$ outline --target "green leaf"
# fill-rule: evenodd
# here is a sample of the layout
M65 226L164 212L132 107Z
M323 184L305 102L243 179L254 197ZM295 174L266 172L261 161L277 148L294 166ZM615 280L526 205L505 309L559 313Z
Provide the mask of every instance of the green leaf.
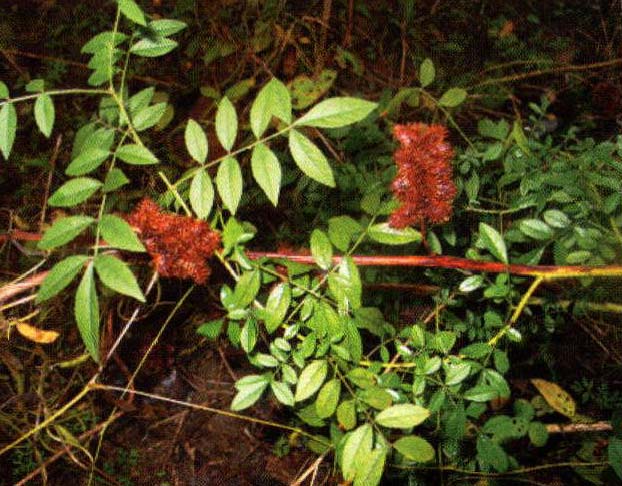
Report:
M242 348L247 354L251 352L254 348L257 342L257 337L258 335L256 321L252 318L247 319L242 328L240 334L240 343Z
M550 226L556 228L564 228L569 226L571 222L568 216L561 211L552 209L544 212L543 215L544 221Z
M134 0L118 0L119 9L124 16L133 22L139 25L143 26L147 25L144 13Z
M217 137L222 146L228 151L230 151L234 144L237 135L238 127L238 120L235 108L231 102L227 97L223 97L219 104L215 119L215 129Z
M163 37L167 37L175 34L186 28L187 28L187 24L181 21L172 19L160 19L149 22L148 27L151 30L155 31L159 36Z
M289 146L293 159L302 172L309 177L321 183L330 187L336 187L332 170L325 156L313 142L299 132L292 129L289 134Z
M112 45L116 46L125 41L128 37L126 34L119 32L106 31L96 35L89 40L81 49L81 53L95 54L102 49Z
M477 457L479 461L494 468L498 472L502 473L508 470L509 464L509 460L507 455L501 446L486 436L480 435L477 440Z
M206 219L209 215L213 206L214 196L214 188L209 174L205 170L201 170L196 173L192 179L190 187L189 196L190 203L194 211L199 219Z
M219 194L225 206L232 214L236 213L242 195L243 183L242 175L240 167L236 159L232 157L226 157L219 165L216 177L216 186Z
M38 291L36 301L38 304L55 296L70 284L83 267L88 257L81 255L74 255L66 258L54 265L45 278Z
M445 107L455 107L459 105L464 102L467 97L467 93L464 89L460 88L451 88L443 94L439 100L439 105Z
M477 385L464 392L464 399L475 402L486 402L494 399L499 398L499 392L495 387L487 385Z
M213 340L217 338L220 334L222 330L224 322L223 319L219 319L211 321L201 324L196 330L197 334L201 335Z
M382 478L386 457L386 451L382 448L376 448L362 456L362 461L359 466L354 481L353 486L377 486Z
M480 222L479 229L480 236L485 247L489 252L499 260L505 263L508 263L507 249L503 238L497 230L485 223Z
M0 110L0 150L4 157L7 161L10 154L15 138L17 126L17 116L15 108L13 104L7 102Z
M148 87L138 92L129 98L128 103L129 114L133 117L141 110L147 107L151 102L153 98L155 91L155 87Z
M279 197L282 173L280 164L277 158L271 150L261 142L253 148L251 160L251 167L253 176L260 187L274 206L277 206Z
M396 450L404 456L407 460L420 463L428 462L433 460L435 456L435 451L431 444L426 440L418 436L411 435L409 436L405 436L397 440L393 445Z
M287 313L291 299L291 291L289 286L285 283L280 283L272 289L268 297L265 308L265 320L266 330L271 334L281 325Z
M156 125L165 113L167 106L167 102L162 102L140 109L132 118L132 123L137 132L143 131Z
M353 398L349 400L346 400L339 404L337 408L336 413L337 420L341 427L346 430L349 430L355 427L357 418L356 415L356 402Z
M333 255L332 246L328 237L324 232L318 229L314 229L311 235L310 244L311 253L317 265L326 271L332 264L332 257Z
M545 425L541 422L536 421L529 424L528 435L531 442L534 446L539 447L543 447L546 443L548 439L548 431Z
M77 176L86 174L96 169L109 157L110 153L108 150L96 147L88 148L81 151L77 157L73 159L64 172L70 176Z
M302 126L310 126L322 128L337 128L349 125L355 123L364 119L377 107L377 103L350 97L335 97L324 100L313 107L303 116L295 122L295 125Z
M130 47L130 53L143 57L158 57L166 54L175 49L178 43L171 39L164 37L159 37L155 39L143 38Z
M37 97L34 107L34 113L36 124L43 135L47 138L49 137L52 131L55 119L55 111L52 99L48 94L44 93Z
M102 189L105 193L114 191L118 189L130 181L122 170L117 168L112 168L106 175Z
M258 138L260 138L268 126L273 115L287 123L291 123L292 113L291 98L288 88L280 81L274 78L259 91L251 107L250 114L250 124L254 135Z
M547 240L553 237L554 233L552 230L545 222L538 219L527 219L520 221L519 226L520 231L524 234L534 239L539 240Z
M145 248L129 224L123 219L117 216L110 214L104 214L99 223L99 229L103 238L110 246L128 251L137 252L146 252Z
M422 236L420 232L409 227L402 229L398 229L391 227L387 222L373 225L368 230L368 236L373 240L382 244L395 245L400 245L417 242L421 242Z
M416 426L426 420L430 416L430 411L420 406L408 403L394 405L378 413L375 418L376 423L382 426L390 428L408 428Z
M295 393L295 401L298 402L302 401L310 397L320 388L326 377L328 369L327 361L323 360L316 360L307 365L300 374Z
M436 72L435 71L435 67L432 60L427 57L422 63L419 70L419 80L421 87L425 88L430 85L434 81Z
M191 157L200 164L205 163L208 153L208 141L205 133L201 126L194 119L189 119L186 126L184 138L186 147Z
M70 207L75 206L87 200L92 195L102 186L101 182L95 179L84 177L69 180L57 189L48 200L49 206L60 207Z
M467 363L458 363L447 366L446 371L445 384L448 386L452 386L462 382L464 380L469 376L471 369L471 365Z
M251 304L255 298L259 290L261 283L261 278L259 270L251 270L243 273L236 284L232 299L232 303L238 308L244 308Z
M618 437L612 437L609 439L608 454L608 458L610 465L614 471L618 478L622 479L622 438Z
M137 144L126 144L116 149L116 156L123 161L132 165L150 165L157 164L158 160L154 154L145 147Z
M249 375L237 381L235 386L238 391L231 404L231 410L238 411L245 409L253 405L261 396L269 384L269 380L266 376L260 375Z
M9 90L7 86L4 82L0 81L0 98L9 98L10 95Z
M352 481L355 477L363 462L363 458L372 450L373 436L373 431L372 427L369 423L365 423L346 435L341 456L341 468L343 477L347 481Z
M520 149L526 154L531 156L531 152L529 148L528 140L524 132L521 122L518 119L514 121L511 135L514 140Z
M359 223L349 216L342 215L330 218L328 222L328 235L331 241L337 249L345 252L349 248L350 242L354 240L356 236L362 232L362 228Z
M93 265L91 262L84 273L76 292L74 307L74 312L77 325L81 336L87 350L95 362L99 362L99 307L93 271Z
M490 344L482 342L475 342L461 349L460 350L459 354L465 356L469 358L478 359L488 356L492 351L493 348Z
M293 407L295 403L293 394L289 387L286 383L276 381L272 381L270 384L272 390L275 396L279 402L287 406Z
M334 295L342 310L353 309L358 309L361 305L361 300L362 286L359 272L351 257L347 256L340 262L338 272L328 275L328 282L330 291Z
M85 229L94 222L93 218L85 216L70 216L55 221L53 225L45 231L44 235L37 245L40 250L48 250L65 244L72 240L77 236Z
M315 404L317 414L319 418L327 418L333 415L338 405L341 392L341 381L338 379L332 379L323 385L318 394Z
M468 277L460 283L459 288L460 292L468 293L473 291L479 288L484 284L484 278L480 275L473 275Z
M112 255L104 254L98 254L95 258L94 263L95 269L100 279L104 285L117 292L134 298L141 302L145 302L145 298L138 284L134 275L125 262Z

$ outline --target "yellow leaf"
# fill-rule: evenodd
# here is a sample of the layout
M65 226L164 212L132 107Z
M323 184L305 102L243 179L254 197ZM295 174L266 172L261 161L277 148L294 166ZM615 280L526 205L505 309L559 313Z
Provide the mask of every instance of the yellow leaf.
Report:
M570 418L574 418L576 411L576 403L569 393L556 384L542 379L531 379L532 383L548 404L553 409L559 413Z
M52 343L59 337L59 333L55 331L43 330L39 329L24 322L18 322L16 325L18 332L25 338L37 343L42 344L47 344Z

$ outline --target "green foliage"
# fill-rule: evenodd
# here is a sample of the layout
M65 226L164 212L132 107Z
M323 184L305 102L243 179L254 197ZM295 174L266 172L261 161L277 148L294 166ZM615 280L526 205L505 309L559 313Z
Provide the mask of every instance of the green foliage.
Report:
M160 127L169 107L151 87L131 93L125 81L132 56L149 58L167 55L178 45L171 37L185 28L185 23L169 19L151 20L134 0L117 0L121 23L91 38L81 50L90 55L88 88L79 92L99 98L96 115L76 132L65 180L49 197L49 204L72 213L58 219L47 229L37 247L58 259L38 291L38 304L61 294L80 275L74 298L74 318L82 340L93 361L100 361L100 309L103 299L115 294L146 302L141 283L121 252L146 251L130 224L115 214L123 186L142 173L158 174L167 187L160 200L221 230L222 249L217 252L233 280L220 288L221 316L197 327L197 334L216 340L222 333L243 352L259 371L237 380L231 410L247 410L268 394L295 412L297 422L308 431L306 445L315 452L333 451L342 478L356 486L379 485L387 463L401 466L447 464L501 474L518 467L512 444L545 447L549 435L533 404L519 398L500 412L496 406L512 402L508 349L526 333L517 327L521 314L533 313L525 278L505 273L481 273L450 277L436 268L424 274L443 288L435 294L436 310L429 316L399 321L392 305L363 291L365 286L392 274L358 268L352 255L358 250L412 253L424 248L481 262L512 264L601 265L619 260L622 222L622 140L601 142L567 133L562 141L526 129L521 120L480 120L472 140L459 129L451 113L466 103L469 92L456 86L436 91L441 70L428 58L419 67L418 86L404 87L378 104L353 97L322 97L334 83L334 73L325 70L316 80L300 76L288 86L276 79L267 80L245 110L238 102L253 84L244 80L212 98L219 100L213 121L216 138L226 155L212 158L203 119L188 119L183 126L183 140L193 166L172 182L163 155L146 144L148 130ZM394 229L385 220L397 206L388 189L395 170L379 114L395 118L403 103L413 107L425 102L465 139L467 148L456 147L456 182L459 192L453 221L441 227ZM313 265L247 257L248 242L268 231L241 220L253 190L278 208L304 197L305 204L282 212L306 221L291 225L310 248ZM46 90L43 81L36 78L24 88L30 95L12 98L6 85L0 82L0 148L4 158L10 157L17 129L16 103L34 101L33 114L37 128L47 138L53 132L56 116L52 97L63 92ZM607 454L616 475L622 447L617 436L610 441ZM347 157L334 165L322 147L334 145ZM531 106L533 127L546 116L546 106ZM66 255L82 244L80 235L95 243ZM415 275L404 271L395 282Z

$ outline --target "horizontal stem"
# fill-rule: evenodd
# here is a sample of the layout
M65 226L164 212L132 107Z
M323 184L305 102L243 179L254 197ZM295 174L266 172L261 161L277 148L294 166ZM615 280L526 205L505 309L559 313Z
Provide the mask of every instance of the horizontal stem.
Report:
M424 267L445 268L496 273L508 273L516 275L533 276L542 276L544 280L560 278L586 277L590 276L607 277L622 277L622 265L603 265L597 266L569 265L563 266L543 265L506 264L501 262L479 261L459 257L436 255L352 255L353 262L359 266L406 267ZM312 255L269 252L248 251L247 256L251 259L267 258L272 259L280 259L299 263L314 264ZM341 261L342 257L336 255L332 260L336 265Z

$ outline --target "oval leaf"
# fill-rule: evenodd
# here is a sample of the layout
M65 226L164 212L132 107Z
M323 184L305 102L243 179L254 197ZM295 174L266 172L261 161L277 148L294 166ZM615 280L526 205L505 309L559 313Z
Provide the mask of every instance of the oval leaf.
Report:
M375 419L376 423L382 426L392 428L407 428L415 426L426 420L430 414L430 411L420 406L408 403L406 404L400 404L389 407L377 414Z
M69 180L55 191L53 195L49 198L48 202L50 206L61 207L70 207L75 206L85 201L99 189L102 185L101 181L91 178L83 177Z
M54 222L52 226L46 230L42 238L37 245L39 249L48 250L65 244L72 240L77 236L85 229L94 222L93 218L85 216L72 216L60 219Z
M35 120L38 127L41 132L46 138L49 137L52 131L55 119L55 111L52 99L48 94L44 93L37 97L35 102L34 111Z
M163 37L160 37L155 39L147 38L142 39L130 47L130 53L143 57L158 57L166 54L173 50L177 46L177 42L171 39Z
M268 386L269 382L265 376L255 375L250 375L239 380L236 384L236 388L238 392L234 398L231 405L231 410L238 411L245 409L253 405L260 397Z
M302 172L309 177L321 183L330 187L336 187L332 170L325 156L313 142L296 130L291 130L289 136L289 146L293 159Z
M81 255L75 255L68 257L54 265L42 283L37 294L36 302L40 303L53 297L67 287L80 271L89 257Z
M315 404L317 416L321 418L327 418L333 415L338 405L341 392L341 381L338 379L332 379L324 384L320 390Z
M357 122L365 118L376 108L377 104L372 102L351 97L333 97L325 100L317 104L302 117L295 122L296 125L305 126L310 126L322 128L336 128L346 126Z
M146 251L144 247L131 227L125 220L115 215L108 214L102 216L99 224L99 228L102 236L110 246L124 250L135 252L142 252Z
M81 151L77 157L73 159L71 163L67 167L65 173L70 176L77 176L86 174L96 169L109 157L110 153L108 150L96 147L88 148Z
M283 121L287 123L291 123L292 112L291 97L288 89L282 82L276 79L271 79L259 92L251 107L250 114L250 124L254 135L258 138L264 133L272 117L275 116Z
M201 219L206 219L211 211L214 199L214 188L209 174L204 170L200 170L193 178L190 186L189 197L190 203L198 218Z
M435 455L435 450L429 442L418 436L406 436L399 439L392 446L408 460L420 463L428 462L434 459Z
M273 392L278 401L288 406L294 406L294 397L288 385L282 382L272 381L270 385Z
M185 131L184 140L185 138L185 144L189 154L194 160L201 164L205 163L208 153L208 141L205 133L201 126L193 119L189 119Z
M268 297L265 308L265 321L266 329L269 333L273 333L280 325L283 321L285 317L291 301L291 291L289 286L285 283L280 283L272 289Z
M145 298L138 284L134 275L125 262L111 255L99 254L94 261L95 268L100 279L104 285L117 292L135 298L141 302L145 302Z
M134 0L118 0L119 9L124 16L133 22L142 26L147 26L144 13Z
M419 70L419 79L421 87L425 88L433 82L435 78L435 67L432 60L427 57L422 63Z
M549 405L557 412L570 418L574 417L576 413L576 404L571 395L558 385L555 383L540 379L531 379L531 383L536 387L538 391Z
M215 119L215 128L217 137L222 146L228 151L230 151L235 141L237 135L238 125L237 115L234 107L230 100L224 96L219 104Z
M449 88L441 97L439 101L439 105L446 107L455 107L461 104L467 98L467 93L464 89L460 88Z
M237 160L232 157L227 157L220 163L216 177L216 184L218 192L226 208L234 215L241 199L243 183L241 170Z
M13 104L7 103L0 110L0 149L5 159L8 159L15 139L17 124L17 116L15 108Z
M341 463L342 475L346 481L352 481L361 465L364 456L371 451L373 440L373 430L371 424L365 423L357 428L346 436L341 457Z
M497 230L490 226L484 223L479 223L479 232L482 239L483 243L488 251L499 260L508 264L507 249L503 238Z
M300 402L310 397L320 388L326 377L328 369L327 361L323 360L316 360L307 365L301 372L297 385L295 393L295 401Z
M317 265L326 271L331 266L333 253L332 245L326 233L318 229L314 229L311 235L310 244L311 253Z
M391 227L387 222L373 225L368 230L369 237L373 240L380 243L392 245L401 245L421 241L422 237L421 232L409 227L402 229L398 229Z
M87 268L82 278L77 290L74 305L74 313L79 331L86 348L94 361L99 362L99 307L93 271L93 264L91 263Z
M277 158L271 150L266 145L259 143L253 149L251 160L251 166L253 177L264 192L273 205L277 207L279 195L282 175L281 170L281 166Z
M158 160L153 153L150 152L146 147L136 144L127 144L118 148L116 152L117 157L128 164L135 165L150 165L157 164Z

